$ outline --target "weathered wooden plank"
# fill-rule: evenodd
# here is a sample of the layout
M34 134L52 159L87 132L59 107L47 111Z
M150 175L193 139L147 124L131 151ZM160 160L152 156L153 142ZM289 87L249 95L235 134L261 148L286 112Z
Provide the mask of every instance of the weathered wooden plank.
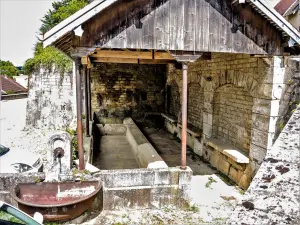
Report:
M144 49L154 49L154 31L153 33L154 25L154 15L155 15L153 11L150 12L150 13L143 18L141 22L143 23L142 30L141 48Z
M195 51L195 28L196 12L196 8L195 1L197 0L185 0L184 3L184 50L189 51Z
M111 58L123 58L144 59L152 59L152 52L150 51L126 51L108 50L100 50L95 53L90 55L90 57L98 58L102 57Z
M133 49L141 49L142 35L142 29L137 29L136 25L131 25L126 31L126 38L127 36L126 43L126 48Z
M160 0L160 5L154 12L155 16L154 17L154 48L157 49L169 49L169 18L170 20L169 13L169 3L171 3L167 0Z
M154 59L170 60L174 60L174 57L168 52L154 52Z
M209 41L209 13L210 5L204 0L196 0L196 11L195 30L195 50L198 51L208 51Z
M171 0L170 3L170 49L175 50L184 50L184 4L181 3L184 1L178 0Z
M221 16L215 8L210 7L209 14L209 51L213 52L217 52L220 51L220 37L221 23L222 19Z

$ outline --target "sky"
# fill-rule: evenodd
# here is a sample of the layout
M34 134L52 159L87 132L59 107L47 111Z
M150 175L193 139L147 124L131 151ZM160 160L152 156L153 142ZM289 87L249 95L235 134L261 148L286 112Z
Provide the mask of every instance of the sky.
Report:
M22 66L25 61L29 58L33 57L33 47L37 40L38 30L41 25L40 20L51 7L54 0L0 0L0 59L5 61L9 60L16 66Z

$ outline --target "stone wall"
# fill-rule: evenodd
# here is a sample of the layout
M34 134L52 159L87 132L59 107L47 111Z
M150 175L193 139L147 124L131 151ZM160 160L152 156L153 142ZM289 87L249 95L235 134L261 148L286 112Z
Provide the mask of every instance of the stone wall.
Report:
M123 64L109 64L101 63L94 67L91 72L92 82L92 108L94 112L98 112L106 117L123 117L135 115L138 115L144 112L163 111L164 109L164 98L165 76L166 67L162 65L145 65Z
M31 126L38 129L45 128L53 130L69 127L72 122L75 118L76 101L74 91L75 85L74 76L72 72L62 74L53 67L51 70L42 68L31 74L29 80L29 90L27 107L26 114L26 126Z
M204 92L202 87L197 83L190 83L188 86L188 123L198 128L202 128L203 118L202 113L203 115L204 97Z
M228 142L241 149L245 151L249 154L251 138L252 112L253 102L253 98L242 88L238 88L231 84L227 84L217 89L214 95L213 106L213 136L221 140Z
M227 143L231 144L239 150L247 151L246 156L250 157L250 162L248 166L239 171L239 177L235 179L235 182L240 183L243 188L247 188L251 180L265 157L267 150L271 148L275 134L276 123L279 117L279 105L286 87L284 58L280 57L257 57L244 54L236 54L212 53L212 57L209 61L200 59L195 62L188 65L188 86L198 85L198 91L189 91L188 120L190 124L195 124L202 129L203 136L193 143L197 142L197 151L201 155L208 138L215 138L220 139ZM178 86L181 103L182 99L182 70L177 68L169 64L167 72L167 85L174 87ZM200 107L204 107L199 111L196 118L193 114L193 107ZM239 182L239 178L244 181ZM166 105L170 105L167 101Z
M268 151L265 159L244 196L240 199L238 204L226 224L230 225L235 224L300 224L299 209L300 200L299 196L300 170L299 160L300 154L300 106L294 112L292 116L274 144L270 150Z
M182 170L178 167L171 167L173 168L161 169L142 169L120 170L110 170L102 171L94 175L92 179L101 179L103 188L103 210L116 210L133 209L138 210L151 209L155 209L167 207L175 207L179 209L186 209L190 200L188 191L190 187L192 175L192 170L188 167L186 170Z

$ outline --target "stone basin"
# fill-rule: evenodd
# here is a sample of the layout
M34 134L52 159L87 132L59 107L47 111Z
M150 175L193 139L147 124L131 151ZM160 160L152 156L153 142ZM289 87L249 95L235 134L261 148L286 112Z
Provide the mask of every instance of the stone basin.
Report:
M17 184L11 193L12 198L18 203L18 208L30 215L32 215L36 212L42 213L45 221L66 221L77 217L90 208L93 202L101 188L101 184L100 181L83 181L81 182L56 182L50 183L46 182L40 183L23 183Z

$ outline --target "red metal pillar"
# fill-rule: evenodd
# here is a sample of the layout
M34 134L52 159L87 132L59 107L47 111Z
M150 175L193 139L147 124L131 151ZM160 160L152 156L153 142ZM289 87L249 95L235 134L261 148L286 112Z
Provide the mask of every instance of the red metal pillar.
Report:
M86 137L89 137L90 136L90 132L89 121L90 121L89 114L89 107L88 100L89 102L88 93L88 76L87 72L88 73L86 68L84 68L84 85L85 97L84 101L85 99L85 108L86 116L85 121Z
M88 113L89 117L90 122L91 121L93 120L92 115L91 99L91 77L90 79L91 74L91 70L89 68L88 71L87 77L88 85L88 103L89 115Z
M79 59L75 61L76 75L76 89L77 117L77 137L78 143L79 163L79 170L84 170L85 166L84 165L84 158L83 139L82 119L82 103L81 84L81 75L80 70L81 60Z
M181 139L182 144L181 161L181 169L186 169L186 153L187 135L187 71L188 67L186 63L183 63L183 77L182 96L182 141Z

